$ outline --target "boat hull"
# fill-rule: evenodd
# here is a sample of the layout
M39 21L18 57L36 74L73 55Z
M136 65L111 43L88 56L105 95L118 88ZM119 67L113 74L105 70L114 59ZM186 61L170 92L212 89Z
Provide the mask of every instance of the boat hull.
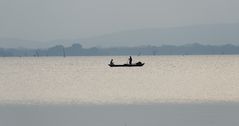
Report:
M107 64L111 67L140 67L144 65L144 63L140 64L124 64L120 65L114 64Z

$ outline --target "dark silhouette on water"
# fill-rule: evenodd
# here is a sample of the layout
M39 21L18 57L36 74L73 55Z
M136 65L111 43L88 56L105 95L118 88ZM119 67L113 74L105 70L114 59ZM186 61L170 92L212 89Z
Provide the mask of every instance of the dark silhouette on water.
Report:
M114 65L113 59L111 59L110 64L110 65Z
M132 57L130 56L129 60L129 64L115 64L113 63L113 59L111 59L110 64L107 64L111 67L139 67L144 65L144 63L140 62L140 61L136 63L132 64Z
M131 66L132 62L132 57L130 55L129 59L129 63Z
M109 64L110 67L140 67L144 65L146 63L138 62L134 64Z

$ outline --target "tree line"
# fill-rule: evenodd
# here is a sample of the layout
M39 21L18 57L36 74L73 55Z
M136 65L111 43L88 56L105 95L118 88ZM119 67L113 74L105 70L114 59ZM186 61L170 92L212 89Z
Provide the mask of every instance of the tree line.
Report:
M76 43L69 47L65 47L62 45L56 45L56 46L45 49L32 49L18 48L14 48L10 49L0 48L0 56L3 57L31 57L52 56L61 56L65 57L68 56L102 56L123 55L210 55L235 54L239 54L239 46L234 45L230 44L220 45L204 45L197 43L182 45L177 46L175 45L149 46L127 47L122 47L100 48L95 47L89 48L85 48L80 44Z

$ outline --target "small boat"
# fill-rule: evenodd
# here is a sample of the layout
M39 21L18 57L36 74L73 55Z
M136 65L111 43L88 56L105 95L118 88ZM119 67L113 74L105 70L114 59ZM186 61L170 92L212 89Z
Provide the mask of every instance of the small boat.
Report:
M146 63L137 62L139 63L131 64L107 64L111 67L140 67L144 65Z

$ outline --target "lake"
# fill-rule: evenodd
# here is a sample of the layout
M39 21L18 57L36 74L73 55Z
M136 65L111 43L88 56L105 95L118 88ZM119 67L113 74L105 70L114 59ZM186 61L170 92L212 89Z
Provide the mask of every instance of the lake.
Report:
M18 125L22 126L31 125L54 125L58 126L69 125L95 125L99 126L108 125L125 126L123 125L136 126L141 126L150 125L154 126L163 125L209 125L207 126L239 125L239 121L235 118L239 116L239 55L210 55L202 56L133 56L133 62L141 61L145 63L144 67L120 68L112 68L107 65L113 57L115 64L122 64L127 63L128 57L121 56L103 57L54 57L26 58L22 57L10 58L0 58L0 121L4 125Z

